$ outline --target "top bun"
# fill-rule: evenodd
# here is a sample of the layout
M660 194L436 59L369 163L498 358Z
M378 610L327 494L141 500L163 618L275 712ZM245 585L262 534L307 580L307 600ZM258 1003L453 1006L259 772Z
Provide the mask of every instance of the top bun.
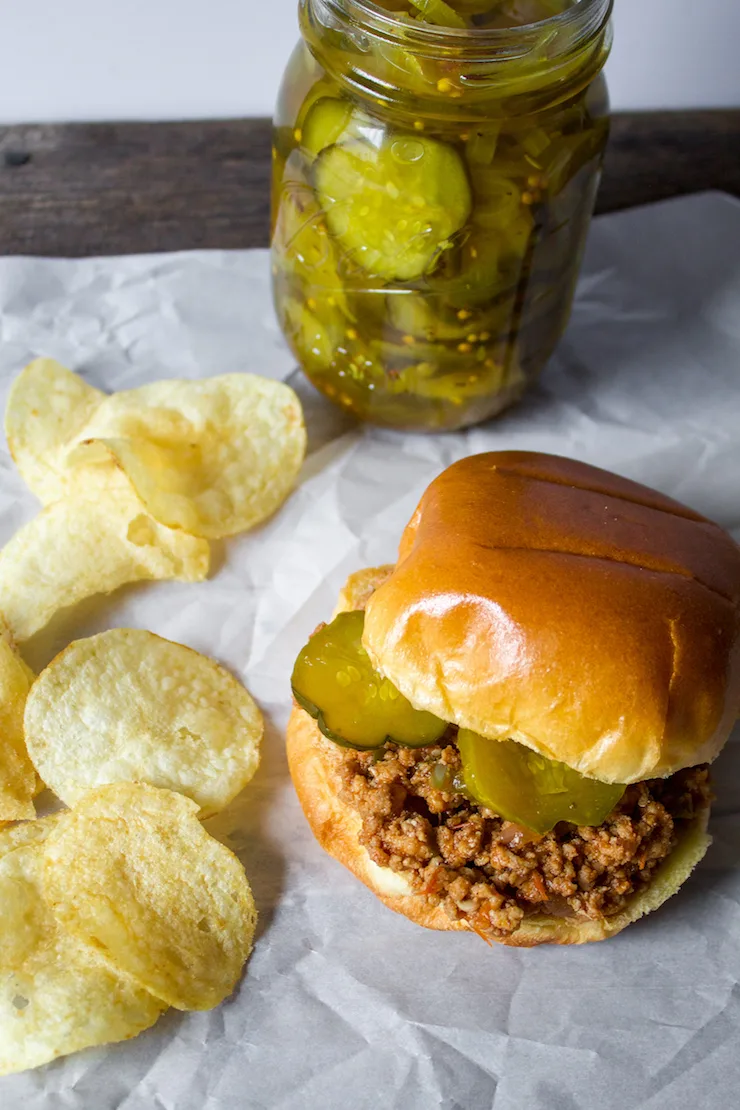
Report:
M494 740L509 737L588 776L608 782L635 782L712 760L723 746L740 710L740 548L720 527L660 493L601 470L563 458L524 452L495 452L468 457L448 468L429 486L402 537L397 566L366 604L364 643L374 663L414 705Z

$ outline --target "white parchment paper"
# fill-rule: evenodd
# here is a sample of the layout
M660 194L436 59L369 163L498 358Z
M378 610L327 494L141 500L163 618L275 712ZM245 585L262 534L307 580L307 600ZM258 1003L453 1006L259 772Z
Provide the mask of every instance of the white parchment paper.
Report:
M317 622L327 616L345 575L363 565L394 559L399 534L426 484L447 464L468 452L517 447L569 454L652 485L718 520L740 539L740 204L710 194L599 219L594 225L572 322L557 355L528 399L496 422L459 435L416 437L352 426L304 385L279 334L271 309L266 252L209 252L71 261L0 259L0 407L13 377L32 356L53 355L105 390L128 388L162 377L193 377L243 370L291 380L305 399L312 446L298 491L267 526L219 546L208 583L142 585L63 614L29 644L29 661L38 668L69 640L115 624L144 627L218 657L243 678L264 709L268 724L261 771L236 804L209 825L238 851L253 885L261 916L257 943L242 983L231 999L210 1014L170 1014L131 1043L82 1053L25 1075L0 1079L0 1110L203 1110L257 1108L346 1110L701 1110L740 1103L740 743L730 743L716 766L715 844L695 875L668 905L612 941L578 948L489 949L475 936L429 933L392 914L315 844L294 797L283 750L292 660ZM37 508L4 449L0 457L0 540L4 542Z

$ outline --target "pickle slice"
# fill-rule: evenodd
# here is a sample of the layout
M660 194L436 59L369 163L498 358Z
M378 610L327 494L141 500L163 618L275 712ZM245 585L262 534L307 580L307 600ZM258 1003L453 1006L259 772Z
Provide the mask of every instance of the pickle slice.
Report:
M345 290L346 282L341 275L339 257L311 188L299 182L286 182L279 198L275 228L272 243L274 261L284 274L293 276L299 280L306 298L311 298L325 302L333 323L341 325L341 314L351 317Z
M526 827L539 834L548 833L560 820L579 825L600 825L620 799L626 788L625 784L609 784L585 777L563 763L547 759L513 740L493 741L468 730L460 729L457 741L462 758L464 780L467 789L480 803L506 819Z
M479 311L493 300L514 289L521 277L524 259L530 236L530 225L518 218L505 230L496 231L474 226L464 244L449 259L449 267L445 264L429 283L434 291L447 299L453 308Z
M476 165L472 170L473 185L476 196L476 206L474 222L480 226L492 230L505 231L521 212L521 191L513 181L492 170L487 166Z
M388 315L393 325L402 335L433 342L485 342L507 328L512 314L511 305L506 299L493 304L487 303L473 310L457 309L446 306L439 296L426 297L422 294L408 292L388 295ZM416 346L411 346L410 354L416 353Z
M448 372L436 373L429 373L429 364L422 364L402 370L389 386L389 392L396 394L410 393L420 398L445 401L459 406L476 397L488 397L500 391L505 386L506 370L503 364L494 362L491 358L489 367L473 367L467 370L459 369Z
M332 367L337 347L341 342L342 331L335 325L325 324L304 305L290 297L286 297L282 309L282 321L287 336L308 367L316 371L324 371Z
M309 187L296 182L285 183L280 196L272 245L275 255L286 270L298 273L307 284L325 286L339 295L342 289L335 249L322 218L322 214Z
M379 748L387 739L412 748L431 744L440 737L447 727L446 723L428 712L416 710L394 685L375 671L361 642L364 625L364 611L343 612L314 634L298 656L292 675L293 694L301 706L315 719L324 735L341 745L362 749Z
M316 156L327 147L335 144L346 130L352 116L352 106L348 101L335 97L322 97L313 104L307 115L302 131L301 145L310 154Z
M522 204L520 188L511 180L486 167L470 168L476 200L470 227L460 245L445 255L437 272L429 280L429 287L446 299L456 308L471 309L489 304L517 284L521 279L524 262L531 244L534 222L530 208Z
M488 129L476 131L465 143L465 156L469 164L473 166L488 166L492 163L498 142L500 128L492 124Z
M294 140L300 143L302 139L302 132L308 117L314 105L321 99L332 98L336 97L336 85L328 77L323 77L315 82L308 91L298 111L293 132Z
M430 270L451 236L465 224L471 209L471 191L463 163L455 150L447 144L412 134L380 133L377 143L355 140L325 149L315 163L314 173L320 201L331 233L366 272L390 280L415 280Z
M464 19L451 7L442 0L410 0L411 5L419 11L426 22L440 26L465 29L467 25Z

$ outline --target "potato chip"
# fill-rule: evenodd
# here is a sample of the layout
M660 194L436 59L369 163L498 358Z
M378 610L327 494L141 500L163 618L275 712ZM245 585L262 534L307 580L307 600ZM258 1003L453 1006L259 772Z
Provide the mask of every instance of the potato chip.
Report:
M60 818L53 817L0 832L0 1054L0 1076L34 1067L61 1056L87 1047L127 1039L153 1024L164 1009L163 1004L125 977L114 972L89 948L62 930L43 896L44 853L46 836L60 825Z
M163 527L146 514L131 491L120 491L102 500L91 497L68 498L51 504L17 532L0 553L0 608L16 641L23 642L48 623L55 612L94 594L110 592L127 583L148 579L177 579L200 582L208 573L210 548L206 541Z
M42 819L27 820L14 823L0 832L0 861L6 855L13 850L40 842L46 839L55 822L62 818L67 811L63 810ZM0 913L0 923L3 918Z
M67 483L64 473L64 457L69 443L90 418L106 395L86 384L84 380L52 359L40 358L29 364L16 379L10 391L5 414L5 428L9 449L23 478L31 490L45 505L58 499L66 493Z
M201 818L222 810L256 773L263 726L261 714L248 692L232 675L214 661L186 647L141 630L115 629L72 643L45 668L32 688L25 714L26 739L33 762L49 787L70 806L92 787L119 781L143 782L184 793L201 807Z
M37 792L37 781L34 767L29 758L24 738L23 717L27 695L34 677L27 666L15 651L4 621L0 617L0 822L35 818L35 811L32 800Z
M150 514L161 523L207 538L225 537L247 529L271 515L287 497L305 456L306 435L300 403L294 392L282 383L247 374L232 374L198 381L167 380L107 397L75 438L66 460L73 473L100 463L102 447L117 460Z
M223 1000L233 990L251 949L256 922L256 911L248 882L238 859L223 845L209 836L197 818L197 805L182 795L141 784L119 783L91 790L48 837L45 847L45 895L62 927L82 942L93 947L108 965L178 1009L209 1009Z

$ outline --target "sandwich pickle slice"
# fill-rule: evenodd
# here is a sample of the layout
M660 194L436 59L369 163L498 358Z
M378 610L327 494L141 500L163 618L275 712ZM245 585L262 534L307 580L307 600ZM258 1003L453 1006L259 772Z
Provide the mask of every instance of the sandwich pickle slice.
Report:
M447 728L447 723L428 712L415 709L393 684L374 669L362 643L364 611L343 612L314 634L298 656L292 675L293 694L300 705L315 719L324 735L342 745L366 750L381 747L387 739L405 746L416 747L434 743Z
M539 834L545 834L561 821L582 825L600 825L619 801L626 788L626 784L610 784L585 777L563 763L548 759L513 740L497 741L485 738L470 730L460 729L456 741L462 757L464 782L467 791L480 803L506 819L526 827Z
M359 610L341 613L315 632L298 656L292 675L292 688L295 699L316 721L323 734L338 744L362 750L379 749L387 740L410 748L435 744L448 727L448 723L428 712L415 709L398 689L374 668L362 644L364 612ZM462 758L462 776L453 783L439 784L442 789L461 790L497 815L542 835L562 821L578 825L600 825L619 801L626 788L625 784L610 784L587 778L563 763L546 758L513 740L490 740L470 730L459 729L456 742Z

